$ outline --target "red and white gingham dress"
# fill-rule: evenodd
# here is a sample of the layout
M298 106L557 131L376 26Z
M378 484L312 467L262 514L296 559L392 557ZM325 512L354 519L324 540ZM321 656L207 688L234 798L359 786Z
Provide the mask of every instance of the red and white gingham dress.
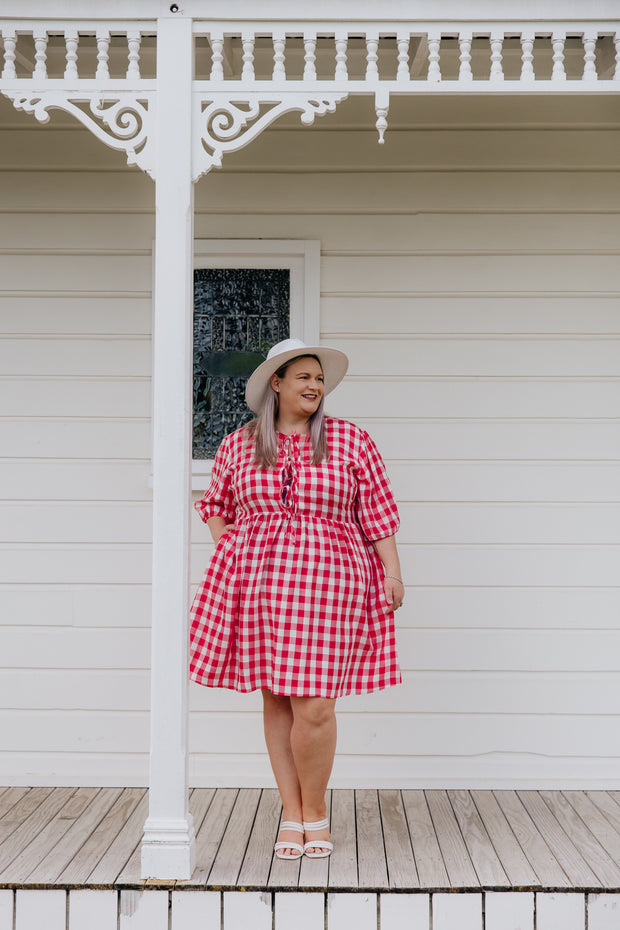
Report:
M309 436L279 434L278 466L263 471L253 466L253 445L242 428L226 437L216 455L211 483L203 499L194 505L204 521L218 515L236 526L221 537L192 604L190 678L200 684L246 692L262 687L280 695L337 697L380 690L402 681L395 648L394 615L386 613L382 566L371 541L393 535L399 527L398 515L383 462L369 434L349 422L326 417L326 432L331 456L329 462L311 465Z

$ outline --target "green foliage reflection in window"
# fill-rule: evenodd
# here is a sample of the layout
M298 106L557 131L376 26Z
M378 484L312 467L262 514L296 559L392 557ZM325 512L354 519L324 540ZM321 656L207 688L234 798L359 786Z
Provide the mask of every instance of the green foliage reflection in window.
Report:
M289 337L290 301L290 269L196 269L194 273L194 307L193 458L198 459L212 458L224 436L250 419L252 414L245 402L245 388L248 376L264 358L272 345Z

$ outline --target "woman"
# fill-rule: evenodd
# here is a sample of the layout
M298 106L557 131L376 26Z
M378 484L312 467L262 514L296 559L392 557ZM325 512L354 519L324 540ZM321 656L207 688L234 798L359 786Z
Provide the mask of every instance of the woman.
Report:
M217 546L191 610L191 679L206 686L232 688L239 691L262 690L266 744L284 808L276 856L288 859L328 857L332 849L324 799L336 747L335 699L343 695L378 690L401 682L395 647L393 611L402 605L404 590L394 535L398 527L398 516L383 463L369 435L353 424L324 416L324 398L344 377L349 361L339 350L307 346L293 338L275 345L247 382L246 400L258 418L226 437L217 452L210 487L196 508L208 525Z

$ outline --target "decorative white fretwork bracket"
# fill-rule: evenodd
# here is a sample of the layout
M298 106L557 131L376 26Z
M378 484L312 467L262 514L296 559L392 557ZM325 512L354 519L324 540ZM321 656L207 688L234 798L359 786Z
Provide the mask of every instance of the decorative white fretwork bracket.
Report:
M345 93L311 95L307 92L287 92L280 94L244 94L214 93L204 96L196 96L193 131L193 181L197 180L214 167L221 167L224 154L243 148L280 117L286 113L300 111L303 125L311 125L316 117L335 110L338 103L347 98Z
M128 92L120 92L110 95L96 91L89 95L79 92L73 94L60 90L45 90L39 93L3 90L3 95L11 99L15 108L34 115L39 122L46 123L50 120L49 109L59 109L71 114L101 141L113 149L126 152L128 164L137 166L154 178L155 172L154 133L155 107L155 94L151 90L138 95Z
M244 148L285 113L299 111L302 124L312 125L316 117L335 111L337 104L347 98L347 93L309 95L307 91L276 94L239 94L217 93L206 96L195 95L193 135L193 181L197 180L214 167L221 167L223 155ZM111 94L95 92L90 96L83 92L74 94L55 89L38 92L3 90L3 94L11 100L16 109L34 115L37 120L44 124L50 121L50 110L57 109L69 113L111 149L125 152L128 165L135 165L155 180L155 91L150 90L140 94L121 92Z

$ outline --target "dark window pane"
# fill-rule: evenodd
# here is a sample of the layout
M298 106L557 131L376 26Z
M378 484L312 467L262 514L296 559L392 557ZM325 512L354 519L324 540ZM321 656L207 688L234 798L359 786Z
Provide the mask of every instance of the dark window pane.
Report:
M245 388L248 376L266 355L272 345L289 337L290 301L290 271L286 269L196 269L194 273L194 393L193 458L198 459L212 458L224 436L250 419L252 414L245 402Z

